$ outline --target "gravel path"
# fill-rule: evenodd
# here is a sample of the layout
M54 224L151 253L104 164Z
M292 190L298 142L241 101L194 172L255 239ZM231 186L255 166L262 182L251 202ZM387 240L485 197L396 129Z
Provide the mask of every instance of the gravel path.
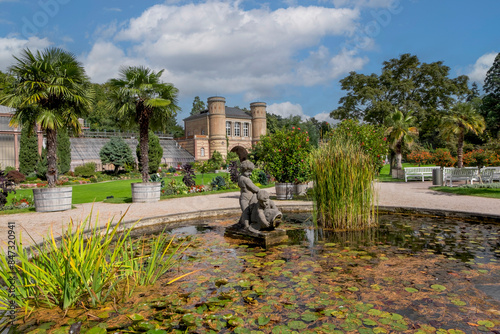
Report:
M97 219L102 226L110 219L117 221L125 213L124 221L136 221L142 219L182 213L212 210L218 210L239 208L239 192L232 192L219 194L171 199L153 203L111 204L101 202L76 205L76 209L60 212L12 214L14 215L0 215L0 246L5 249L8 235L8 222L15 222L17 233L22 233L26 245L30 243L26 235L27 231L38 243L52 228L56 236L67 226L71 219L75 222L79 222L91 215L92 220ZM433 191L428 188L432 185L430 181L422 182L386 182L377 184L379 199L377 203L381 206L434 209L495 215L500 216L500 199L496 199L466 196L461 196ZM312 206L312 202L286 201L276 201L276 205L295 205ZM274 188L268 188L267 191L274 195Z

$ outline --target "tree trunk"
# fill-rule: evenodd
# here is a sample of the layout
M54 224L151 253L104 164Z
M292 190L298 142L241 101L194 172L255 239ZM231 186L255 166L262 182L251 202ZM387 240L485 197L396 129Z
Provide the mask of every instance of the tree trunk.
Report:
M147 117L143 117L139 125L140 127L140 156L142 168L141 172L142 176L142 182L146 184L149 180L149 160L148 156L149 144L149 120Z
M49 188L52 188L56 186L57 176L57 133L55 129L46 129L47 145L47 156L48 168L46 176L47 178Z
M395 149L396 157L396 168L397 170L401 170L402 168L402 146L401 142L398 142L396 145Z
M462 168L463 166L463 154L464 136L464 131L461 131L458 136L457 151L457 166L458 168Z

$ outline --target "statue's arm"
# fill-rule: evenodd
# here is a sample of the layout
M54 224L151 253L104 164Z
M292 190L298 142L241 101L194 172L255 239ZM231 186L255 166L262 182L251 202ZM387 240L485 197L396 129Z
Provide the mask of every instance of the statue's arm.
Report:
M247 188L249 190L254 193L258 193L260 189L260 188L255 185L251 180L252 179L246 178L244 181Z

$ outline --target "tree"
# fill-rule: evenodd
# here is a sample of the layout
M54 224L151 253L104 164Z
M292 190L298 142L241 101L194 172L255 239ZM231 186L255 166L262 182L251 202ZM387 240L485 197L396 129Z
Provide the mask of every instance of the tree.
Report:
M201 113L202 111L206 110L206 107L204 102L200 100L199 96L197 96L194 98L193 105L190 115L196 115Z
M485 120L488 132L491 136L497 138L500 134L500 52L495 58L493 65L487 72L483 88L485 93L483 99L481 109L481 113Z
M165 126L171 117L175 117L179 109L177 102L178 89L171 84L164 83L160 80L163 70L155 72L148 68L144 67L121 67L119 79L111 79L109 82L111 89L110 99L112 102L112 107L125 127L134 124L138 124L139 128L139 142L141 154L140 158L142 179L143 183L147 183L149 179L149 160L148 156L149 148L149 129L158 130L164 130Z
M388 144L395 153L396 159L396 164L395 169L400 170L402 169L402 150L404 146L410 147L414 141L414 137L419 133L416 127L411 126L413 122L413 118L410 114L405 116L401 111L396 109L392 114L387 117L385 122L387 127L386 132Z
M158 173L157 172L161 163L161 160L163 156L163 149L160 144L159 137L155 135L151 130L148 136L149 136L148 147L148 174ZM138 144L136 150L137 157L139 161L139 168L143 168L140 161L141 153L141 146L142 145Z
M38 140L37 135L33 131L29 131L29 127L23 127L21 130L20 146L19 153L19 171L25 175L28 175L35 172L40 157L38 153Z
M457 168L463 168L463 155L464 137L466 132L470 131L476 134L481 133L485 130L485 123L484 119L474 108L471 103L457 103L451 110L448 115L443 118L441 126L441 132L444 138L448 140L455 139L457 140Z
M449 109L458 100L465 99L469 92L467 76L460 76L456 78L449 78L450 68L444 65L441 61L430 63L421 63L416 55L404 54L397 58L391 59L383 63L382 71L380 75L373 74L367 75L352 72L346 77L340 81L342 89L348 93L339 100L339 107L331 112L330 116L335 119L356 119L373 124L383 124L384 120L393 112L394 108L400 110L405 114L412 111L420 132L420 140L434 145L437 126L442 113Z
M119 168L124 167L128 165L134 165L135 161L132 154L132 151L128 145L122 137L117 136L111 137L109 141L102 147L99 153L102 164L114 164L114 175L118 174Z
M224 163L224 159L221 153L217 151L214 151L212 154L211 158L208 160L214 169L219 169L222 165Z
M59 174L65 174L70 170L71 166L71 145L70 140L67 129L62 128L57 134L57 156L58 170Z
M57 133L59 129L70 128L77 134L82 130L78 118L91 108L93 94L83 67L76 59L75 55L58 48L49 48L42 51L32 52L28 49L24 50L20 57L14 57L17 63L9 69L15 78L15 82L7 89L7 93L0 101L10 107L17 108L11 120L11 125L26 125L31 128L35 121L45 131L46 137L48 169L47 173L48 187L55 187L57 178Z

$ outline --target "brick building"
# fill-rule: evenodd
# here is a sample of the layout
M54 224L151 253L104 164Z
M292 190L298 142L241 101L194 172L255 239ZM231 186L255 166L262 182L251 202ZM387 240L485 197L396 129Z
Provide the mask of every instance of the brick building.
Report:
M185 137L176 139L181 146L194 156L196 161L208 160L212 155L214 151L220 152L224 158L228 152L234 152L238 154L241 159L245 159L253 144L259 141L261 136L266 134L267 129L266 114L266 103L260 102L255 102L250 104L250 113L237 108L227 107L225 98L217 96L208 98L208 109L199 114L190 116L184 119Z

